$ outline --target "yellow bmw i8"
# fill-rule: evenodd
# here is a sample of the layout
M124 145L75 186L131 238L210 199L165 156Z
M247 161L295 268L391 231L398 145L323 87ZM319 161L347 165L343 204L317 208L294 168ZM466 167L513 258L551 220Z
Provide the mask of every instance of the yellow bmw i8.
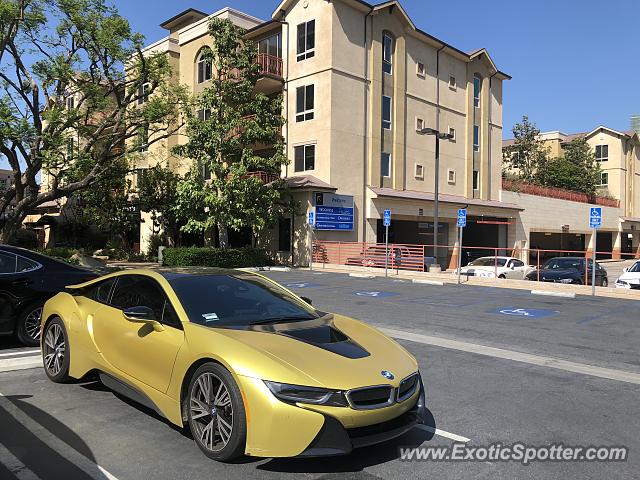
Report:
M52 381L61 383L95 374L109 388L158 412L178 427L189 427L197 446L210 458L226 462L244 454L262 457L319 456L348 454L353 449L396 438L425 420L424 389L415 358L395 342L362 321L318 311L303 299L264 276L236 270L220 270L206 274L142 270L127 270L71 287L47 301L43 310L41 343L45 372Z

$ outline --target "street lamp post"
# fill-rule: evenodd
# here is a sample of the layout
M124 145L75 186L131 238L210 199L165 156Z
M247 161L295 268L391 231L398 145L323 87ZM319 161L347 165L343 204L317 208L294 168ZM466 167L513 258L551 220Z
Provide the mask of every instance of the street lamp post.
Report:
M435 155L434 178L434 255L437 265L441 267L438 256L439 234L439 172L440 168L439 164L440 144L440 139L447 140L453 139L453 135L449 133L444 133L432 128L424 128L417 130L417 133L424 135L431 135L435 136Z

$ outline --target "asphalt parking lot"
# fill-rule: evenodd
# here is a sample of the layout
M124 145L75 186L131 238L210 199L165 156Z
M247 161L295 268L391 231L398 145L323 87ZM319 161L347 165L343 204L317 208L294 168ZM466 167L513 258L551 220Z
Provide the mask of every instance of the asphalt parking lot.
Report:
M329 459L249 459L237 464L220 464L205 459L185 432L176 429L150 411L113 393L96 382L57 386L47 380L41 368L0 372L0 479L8 478L201 479L252 478L368 479L407 478L637 478L640 451L638 401L640 390L639 319L640 301L582 297L574 299L533 296L526 291L465 285L427 286L391 278L365 279L324 272L293 271L266 273L299 294L311 298L318 308L364 320L394 336L418 359L427 392L427 403L434 420L427 428L417 429L392 442L356 451L349 456ZM627 462L535 462L527 467L516 462L477 461L473 462L409 462L399 459L399 447L448 446L457 441L472 446L523 443L530 445L625 446L630 450ZM8 339L0 342L0 359L27 355Z

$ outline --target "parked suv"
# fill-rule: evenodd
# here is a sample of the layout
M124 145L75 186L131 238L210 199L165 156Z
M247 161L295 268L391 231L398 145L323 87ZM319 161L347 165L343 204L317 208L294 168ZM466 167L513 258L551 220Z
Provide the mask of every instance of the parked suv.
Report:
M585 265L585 258L581 257L556 257L549 260L540 268L539 275L540 281L569 284L586 285L591 285L592 281L593 267L594 263L592 259L588 259L588 271ZM595 267L596 285L605 287L608 286L608 277L607 272L599 263L595 262ZM526 275L526 279L534 281L538 279L538 271L534 270ZM588 278L585 280L585 272Z

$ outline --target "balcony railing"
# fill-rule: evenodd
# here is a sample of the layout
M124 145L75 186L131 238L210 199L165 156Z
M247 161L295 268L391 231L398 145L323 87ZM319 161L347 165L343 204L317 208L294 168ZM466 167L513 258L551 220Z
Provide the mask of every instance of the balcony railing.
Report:
M590 203L610 207L619 208L620 204L620 200L597 196L593 198L584 193L557 188L549 187L503 179L502 184L503 190L517 192L532 195L559 199L583 203Z
M249 178L254 177L259 179L263 184L267 184L272 182L280 178L280 175L263 171L255 171L251 172L247 172L242 178Z
M264 54L258 54L257 59L262 74L266 74L281 77L283 76L283 59L279 57L272 55L262 53Z

